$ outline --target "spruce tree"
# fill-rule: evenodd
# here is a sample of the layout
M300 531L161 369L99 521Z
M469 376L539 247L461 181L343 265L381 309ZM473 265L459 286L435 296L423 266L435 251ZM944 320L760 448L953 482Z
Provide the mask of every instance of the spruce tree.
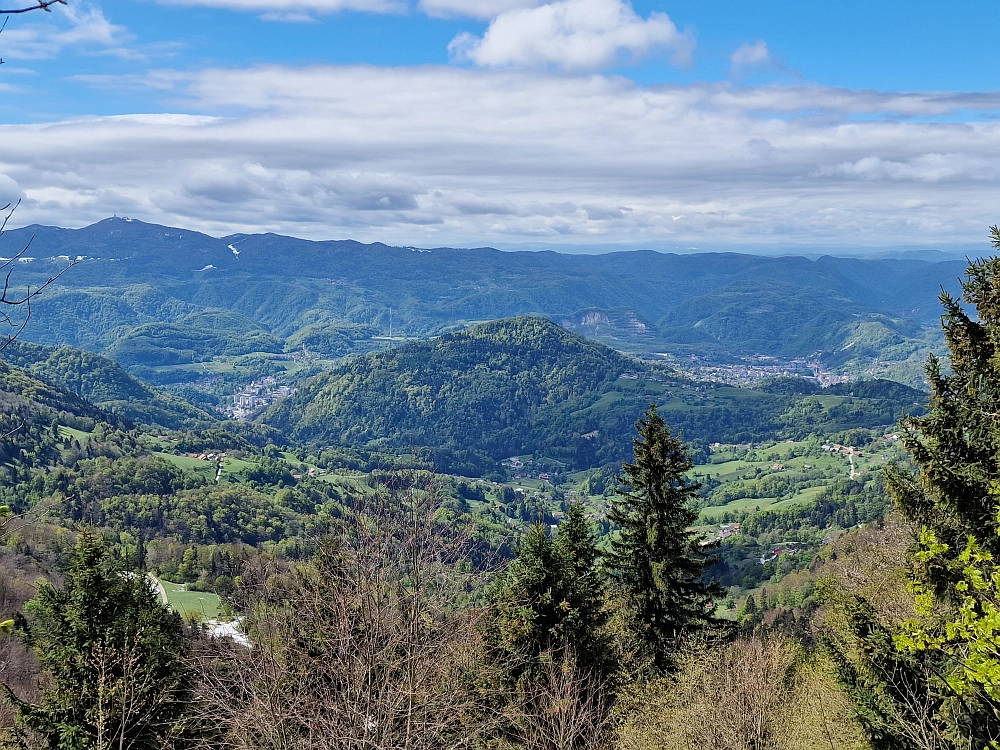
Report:
M872 747L882 750L911 749L914 726L942 748L993 748L1000 735L1000 585L1000 568L994 562L1000 550L997 497L1000 483L1000 258L969 263L961 301L942 291L942 322L949 355L947 365L931 355L926 370L931 392L926 416L906 418L900 426L904 443L919 471L913 474L895 466L886 471L886 488L918 537L909 557L914 617L897 624L857 596L846 605L846 633L826 643ZM1000 229L992 228L993 247L1000 249ZM972 315L963 308L962 302L976 310Z
M933 355L926 366L931 393L927 415L906 420L903 441L920 471L915 477L896 469L888 472L887 488L908 520L932 529L939 539L958 550L968 534L993 553L1000 553L1000 537L997 533L996 500L990 490L1000 477L1000 257L970 263L962 285L964 302L975 308L975 319L965 312L959 300L944 292L939 296L944 309L942 324L949 353L948 369ZM1000 229L992 227L993 246L1000 250Z
M609 520L621 529L611 542L605 564L624 597L626 619L648 651L657 669L668 668L678 638L684 631L710 620L715 589L702 579L708 558L695 533L688 530L698 516L690 506L700 485L687 481L685 473L694 465L682 440L672 434L653 404L635 424L638 435L633 440L634 463L626 463L618 480L624 489L620 499L613 503L608 514Z
M491 614L486 625L486 638L493 662L501 667L510 683L514 684L535 679L544 659L570 659L577 665L589 671L605 672L610 668L609 649L601 629L606 620L600 581L594 565L596 554L592 536L588 537L582 513L573 512L567 532L557 541L551 540L542 525L533 526L521 542L517 557L491 587L489 593Z
M47 748L62 750L96 747L127 747L136 750L158 750L189 733L183 720L192 700L192 676L183 663L185 648L180 618L161 605L145 576L120 570L102 540L89 531L81 534L61 589L43 582L19 619L18 634L33 649L49 680L38 705L19 699L7 685L0 686L16 711L15 746L36 747L29 735L36 734Z
M565 518L559 525L555 545L566 557L572 577L573 601L576 608L572 647L577 663L585 670L603 676L613 671L615 667L615 656L605 629L609 618L605 594L606 576L599 564L600 557L595 529L587 518L583 504L575 503L568 507Z

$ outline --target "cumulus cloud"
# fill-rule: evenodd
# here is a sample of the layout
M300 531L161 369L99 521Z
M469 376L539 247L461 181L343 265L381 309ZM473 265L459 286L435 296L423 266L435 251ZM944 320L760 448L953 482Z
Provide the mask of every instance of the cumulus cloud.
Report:
M690 36L680 32L666 14L655 12L644 20L623 0L559 0L551 3L531 8L519 8L502 12L492 21L482 37L466 33L460 34L449 44L449 52L456 61L468 61L483 67L552 67L568 70L600 69L613 66L624 58L639 59L658 49L671 50L674 64L689 64L694 44Z
M740 78L750 71L764 69L774 65L766 41L758 40L752 44L745 43L735 50L730 57L731 67L731 76Z
M0 196L23 196L18 221L81 225L117 213L222 234L238 231L276 231L312 237L350 237L409 245L480 245L537 241L664 247L748 246L778 242L805 246L979 241L1000 202L1000 122L959 120L963 110L1000 112L1000 95L854 91L816 86L748 87L709 85L644 87L618 77L430 67L411 68L266 66L252 69L156 73L148 85L200 115L158 113L0 127L0 142L17 145L0 151Z

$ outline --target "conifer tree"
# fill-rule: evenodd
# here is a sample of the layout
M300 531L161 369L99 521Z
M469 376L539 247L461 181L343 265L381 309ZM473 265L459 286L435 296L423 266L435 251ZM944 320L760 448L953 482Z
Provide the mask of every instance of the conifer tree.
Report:
M32 748L31 733L53 750L122 747L138 750L159 750L188 733L183 718L192 701L192 676L183 664L184 644L180 618L161 604L144 576L119 570L103 541L91 532L82 532L73 553L71 564L61 589L44 582L26 607L17 632L33 650L50 679L38 705L19 699L6 684L0 687L16 710L15 746Z
M573 576L574 603L577 609L576 618L579 624L573 631L574 641L571 645L577 662L583 669L602 676L613 672L615 665L615 656L608 637L604 629L609 619L605 594L606 576L599 564L600 555L597 545L597 536L592 524L586 517L584 505L575 502L568 507L565 518L559 525L555 545L566 557Z
M920 536L910 556L914 618L887 626L892 621L859 597L848 603L846 642L828 645L843 682L873 748L892 750L915 747L914 735L928 737L939 748L993 748L1000 739L1000 569L994 561L1000 550L997 498L1000 474L1000 259L993 258L969 263L961 301L942 291L942 323L949 352L947 367L934 355L928 359L927 376L931 389L927 415L905 419L902 425L903 441L919 471L913 475L895 466L886 471L886 489ZM1000 229L992 227L993 248L1000 249ZM962 308L962 301L976 310L974 316Z
M558 533L555 544L568 555L572 561L577 576L581 578L588 577L596 582L598 575L596 567L598 556L597 541L595 531L586 517L584 505L575 502L568 507L565 517L558 527Z
M536 678L541 658L570 658L580 667L601 672L609 669L609 650L601 629L606 620L600 582L594 563L596 555L592 531L588 529L581 510L572 512L565 534L556 541L551 540L542 525L533 526L521 542L517 557L492 586L489 593L492 613L487 624L486 637L494 662L501 666L512 684Z
M637 436L633 440L635 463L626 463L618 480L625 488L620 500L613 504L608 514L609 521L620 527L620 533L612 541L605 563L624 598L627 620L648 650L656 668L667 668L678 637L686 630L704 623L710 618L715 590L702 579L708 557L689 528L698 515L690 506L700 485L688 481L684 475L693 465L683 441L672 434L653 404L636 423Z
M968 534L993 553L1000 552L1000 537L997 533L996 500L990 493L991 487L1000 477L1000 290L1000 257L970 263L962 285L964 302L975 308L975 320L964 310L959 300L944 292L939 296L944 309L942 323L949 352L948 373L938 358L931 355L926 369L931 393L927 415L908 419L903 442L920 470L914 478L898 470L888 472L887 488L908 520L932 529L939 540L960 551ZM992 227L993 248L1000 249L1000 229Z

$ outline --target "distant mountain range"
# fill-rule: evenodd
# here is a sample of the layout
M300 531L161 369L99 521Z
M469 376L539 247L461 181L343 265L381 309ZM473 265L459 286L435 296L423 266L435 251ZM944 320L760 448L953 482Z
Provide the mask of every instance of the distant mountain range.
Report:
M67 344L110 355L132 370L261 351L302 350L332 357L380 348L372 334L389 334L390 313L395 336L425 337L463 328L476 322L527 314L544 315L578 331L632 351L735 356L751 354L817 358L833 367L860 372L878 362L922 361L933 340L939 310L936 298L942 286L955 290L965 262L956 260L934 262L904 258L766 257L728 253L677 255L646 251L588 255L443 248L421 249L344 241L314 242L271 234L217 237L115 217L78 230L33 226L6 232L0 239L0 255L9 257L31 240L29 251L14 276L17 282L38 284L70 257L86 258L40 298L25 339L51 345Z

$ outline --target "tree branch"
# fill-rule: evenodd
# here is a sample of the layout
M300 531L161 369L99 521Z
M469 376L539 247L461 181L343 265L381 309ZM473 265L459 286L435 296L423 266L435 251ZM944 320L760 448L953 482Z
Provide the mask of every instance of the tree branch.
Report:
M0 9L0 15L8 15L19 14L37 10L42 10L47 12L51 12L51 5L58 4L67 5L66 0L39 0L37 4L25 7L13 9Z

